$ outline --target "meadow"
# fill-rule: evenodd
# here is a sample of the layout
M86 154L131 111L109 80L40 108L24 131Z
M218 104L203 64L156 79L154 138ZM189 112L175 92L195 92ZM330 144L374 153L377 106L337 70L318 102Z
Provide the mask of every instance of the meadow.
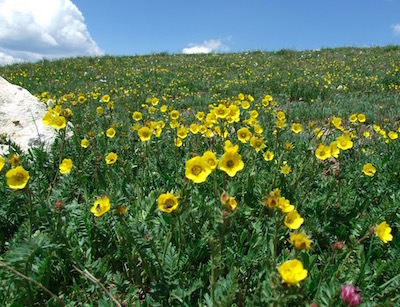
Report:
M399 306L400 302L400 145L400 46L369 48L343 48L301 51L256 52L196 55L159 54L142 56L100 57L82 57L0 67L0 74L10 82L24 87L49 106L42 122L54 128L59 135L49 151L34 147L25 153L3 135L0 142L9 145L10 155L0 157L0 306L358 306Z

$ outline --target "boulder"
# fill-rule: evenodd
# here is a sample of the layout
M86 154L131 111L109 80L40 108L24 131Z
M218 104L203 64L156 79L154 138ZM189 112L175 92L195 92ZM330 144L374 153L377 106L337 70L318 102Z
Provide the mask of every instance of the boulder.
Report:
M49 126L43 126L42 119L47 110L47 105L39 100L25 89L10 83L0 76L0 135L5 135L7 139L17 144L23 151L27 151L30 147L44 144L44 148L47 150L54 140L57 134L55 130ZM6 155L9 150L9 146L4 144L0 144L0 155Z

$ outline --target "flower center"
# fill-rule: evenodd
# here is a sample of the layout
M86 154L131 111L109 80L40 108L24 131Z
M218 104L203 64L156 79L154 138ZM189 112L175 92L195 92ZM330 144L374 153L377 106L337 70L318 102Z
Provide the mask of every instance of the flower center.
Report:
M24 174L20 173L17 173L15 176L15 180L18 182L24 182L25 178Z
M171 199L167 199L164 204L164 209L169 209L173 207L174 205L174 201Z
M234 161L232 160L228 160L226 165L230 168L232 168L234 165Z
M192 170L192 173L196 176L198 176L202 171L202 167L198 165L194 165L196 166L193 166L191 170Z

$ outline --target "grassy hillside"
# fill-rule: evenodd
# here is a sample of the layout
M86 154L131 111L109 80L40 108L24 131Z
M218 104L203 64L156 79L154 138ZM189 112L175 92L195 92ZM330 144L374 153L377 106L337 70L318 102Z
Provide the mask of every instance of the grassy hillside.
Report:
M99 306L125 305L166 306L304 306L313 302L321 306L349 305L349 299L361 300L365 306L392 306L400 300L399 168L400 98L400 46L379 48L345 48L298 52L289 50L227 54L189 55L155 55L123 57L76 58L0 67L0 76L27 89L49 105L49 111L42 121L58 131L58 136L49 153L37 148L24 153L3 135L0 140L10 146L10 155L0 158L0 243L0 283L4 290L0 295L1 306L31 305L72 306L80 304ZM359 290L345 294L340 286L351 284Z

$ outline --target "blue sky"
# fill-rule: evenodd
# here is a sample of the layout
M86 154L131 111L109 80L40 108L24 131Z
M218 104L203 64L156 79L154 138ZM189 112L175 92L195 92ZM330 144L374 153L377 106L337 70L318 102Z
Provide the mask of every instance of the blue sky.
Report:
M339 0L334 1L318 0L307 1L293 0L254 1L250 0L244 1L212 0L192 1L188 0L168 1L155 0L145 1L126 1L122 0L106 1L75 0L74 2L84 15L89 30L93 38L107 54L142 54L166 51L173 53L179 53L190 44L200 44L210 39L218 40L232 52L247 50L275 50L284 48L297 49L315 49L324 47L400 44L400 37L394 34L392 26L400 23L400 1L370 0Z
M15 61L83 55L107 54L112 55L139 55L153 53L235 52L257 50L273 51L285 48L299 50L353 46L362 47L400 44L400 0L270 0L249 0L245 1L227 0L179 0L175 1L155 0L132 1L124 0L103 1L83 0L0 0L0 65Z

